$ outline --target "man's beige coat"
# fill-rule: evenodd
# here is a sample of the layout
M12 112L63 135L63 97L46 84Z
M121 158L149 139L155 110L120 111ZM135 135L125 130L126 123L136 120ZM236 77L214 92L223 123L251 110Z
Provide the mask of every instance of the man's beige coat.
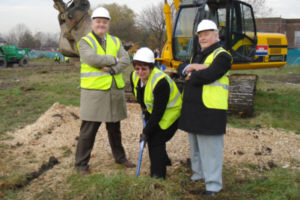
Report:
M114 78L111 88L108 90L91 90L81 89L80 108L80 119L86 121L109 122L116 122L121 120L127 117L125 94L123 89L117 89L116 84ZM85 40L81 39L79 43L80 56L83 62L95 67L111 67L114 71L117 74L121 72L129 65L130 61L128 54L123 47L121 43L121 45L117 55L117 62L113 56L107 55L100 55L96 54L92 48Z

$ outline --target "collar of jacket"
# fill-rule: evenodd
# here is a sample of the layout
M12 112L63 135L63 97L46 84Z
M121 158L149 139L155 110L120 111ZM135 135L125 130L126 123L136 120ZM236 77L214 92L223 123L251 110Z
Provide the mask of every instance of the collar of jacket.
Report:
M204 56L211 54L214 50L222 46L218 43L220 42L217 42L215 43L203 51L200 52L200 54L202 54Z
M98 41L101 46L104 44L102 43L106 41L106 33L103 39L101 38L97 35L96 35L94 31L92 31L92 33Z

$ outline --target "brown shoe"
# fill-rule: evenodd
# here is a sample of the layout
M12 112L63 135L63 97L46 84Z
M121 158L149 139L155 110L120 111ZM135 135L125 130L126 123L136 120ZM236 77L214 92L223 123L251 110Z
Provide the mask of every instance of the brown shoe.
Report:
M120 163L123 165L128 168L133 168L137 166L130 161L128 160L124 161L126 162Z
M88 170L79 170L79 174L82 175L89 175L90 173L91 172L87 169Z

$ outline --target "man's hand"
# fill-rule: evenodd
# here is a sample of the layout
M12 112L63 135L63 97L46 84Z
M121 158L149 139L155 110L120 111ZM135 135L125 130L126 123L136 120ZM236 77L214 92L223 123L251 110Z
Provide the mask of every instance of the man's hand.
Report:
M185 78L185 80L189 80L191 76L191 72L189 72Z
M202 70L207 68L207 66L203 64L199 64L193 63L195 64L190 64L185 71L187 73L187 77L186 75L185 80L189 80L191 76L192 71L197 71Z
M110 68L108 67L101 67L100 70L102 70L104 72L110 72Z
M202 70L207 68L207 66L203 64L199 64L193 63L195 64L190 64L185 71L187 72L185 73L189 73L193 71L197 71Z

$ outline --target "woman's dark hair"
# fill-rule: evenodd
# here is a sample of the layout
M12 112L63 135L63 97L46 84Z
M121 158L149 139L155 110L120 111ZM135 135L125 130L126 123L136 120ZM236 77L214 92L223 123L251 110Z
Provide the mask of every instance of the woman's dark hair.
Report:
M154 68L154 63L148 63L140 61L134 60L133 63L133 67L136 65L148 66L151 70L152 69Z

